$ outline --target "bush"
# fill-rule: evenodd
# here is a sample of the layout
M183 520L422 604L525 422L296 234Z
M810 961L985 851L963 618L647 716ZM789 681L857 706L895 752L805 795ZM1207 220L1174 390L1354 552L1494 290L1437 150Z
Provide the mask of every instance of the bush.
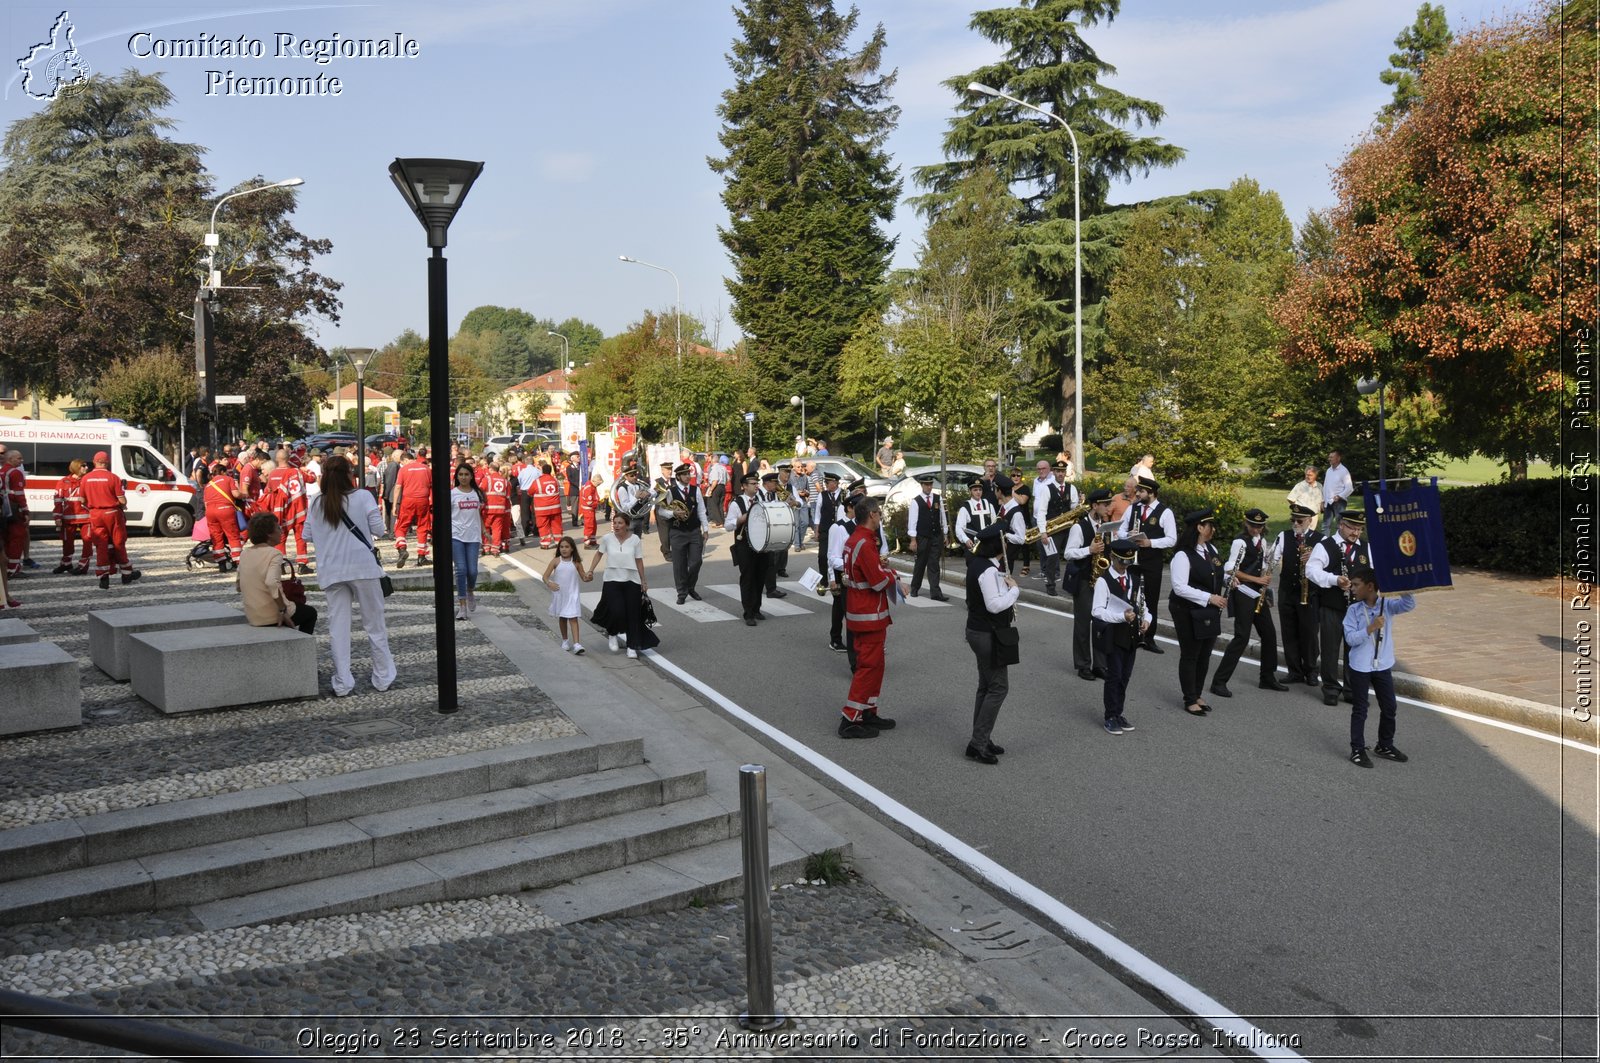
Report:
M1450 564L1550 577L1562 572L1560 530L1552 528L1552 515L1560 513L1561 479L1551 478L1442 489L1439 495Z
M1180 536L1184 530L1183 518L1188 513L1210 507L1214 512L1216 532L1212 540L1225 554L1228 543L1242 531L1245 505L1236 486L1231 483L1212 483L1196 481L1160 483L1159 498L1173 510Z

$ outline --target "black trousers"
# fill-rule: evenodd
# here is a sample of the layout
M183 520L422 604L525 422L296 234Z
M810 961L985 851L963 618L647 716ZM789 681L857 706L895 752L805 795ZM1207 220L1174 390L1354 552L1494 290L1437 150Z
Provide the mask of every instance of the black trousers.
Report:
M1192 620L1193 605L1186 600L1174 597L1169 600L1169 607L1180 650L1179 679L1185 707L1198 703L1204 690L1211 657L1217 638L1200 639L1195 636Z
M1257 599L1248 596L1236 589L1231 596L1234 624L1233 634L1213 679L1214 684L1224 684L1231 678L1248 643L1251 629L1254 629L1261 642L1260 665L1260 681L1264 683L1275 677L1277 666L1277 640L1270 610L1264 608L1256 612Z
M1324 697L1339 696L1341 692L1353 689L1348 664L1348 649L1344 642L1343 627L1344 609L1321 606L1320 611L1320 640L1322 691Z
M1085 569L1079 576L1077 590L1074 594L1074 621L1072 641L1073 664L1075 669L1091 668L1106 671L1106 653L1094 636L1094 621L1092 615L1092 606L1094 594L1094 580L1088 567L1092 563L1085 559Z
M726 485L719 483L713 485L708 495L709 520L715 525L720 525L724 522L725 516L724 503L726 491Z
M292 621L300 632L307 634L313 634L318 615L318 611L311 605L298 603L293 605L293 612Z
M763 583L766 577L764 555L747 550L743 554L742 559L736 562L739 568L739 584L743 619L755 619L761 607Z
M1065 535L1050 537L1055 548L1054 552L1048 552L1044 546L1042 538L1039 545L1041 559L1041 566L1048 589L1054 588L1060 576L1061 564L1061 552L1064 546Z
M919 590L925 574L932 594L941 594L940 583L940 564L943 554L943 543L937 536L919 537L910 589L913 594Z
M1281 595L1277 608L1282 631L1285 666L1291 680L1317 680L1318 673L1320 629L1319 607L1314 600L1304 606L1300 605L1297 598L1288 602L1283 601Z
M1020 561L1025 571L1029 569L1034 547L1027 544L1014 544L1007 541L1006 546L1008 561L1008 567L1010 574L1015 575L1016 564Z
M974 653L978 674L978 684L975 697L972 729L969 740L969 748L984 750L989 743L998 714L1009 690L1008 666L995 664L993 660L993 636L991 631L966 628L966 640Z
M846 595L842 588L838 593L833 595L831 607L830 630L830 642L834 644L849 644L843 626L846 607L845 603Z
M777 589L777 580L780 573L786 574L789 550L785 549L780 552L761 555L764 560L763 576L765 591L770 594Z
M697 580L702 565L703 545L701 529L697 526L687 528L669 527L670 550L676 593L681 596L697 588Z
M1103 640L1104 665L1106 676L1103 686L1103 700L1104 716L1107 720L1123 715L1127 690L1137 653L1138 643L1126 648L1118 647L1108 634Z
M1159 563L1153 566L1137 566L1141 575L1145 602L1151 614L1151 623L1144 641L1147 644L1153 644L1157 633L1163 576L1164 565ZM1177 604L1169 601L1169 613L1173 623L1177 624L1177 614L1171 607Z

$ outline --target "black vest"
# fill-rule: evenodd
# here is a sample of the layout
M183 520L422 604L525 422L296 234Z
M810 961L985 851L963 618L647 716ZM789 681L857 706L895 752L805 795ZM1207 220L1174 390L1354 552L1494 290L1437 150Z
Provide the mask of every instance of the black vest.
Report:
M1140 610L1142 587L1142 575L1131 565L1126 571L1129 587L1126 593L1122 588L1114 568L1108 568L1101 578L1105 581L1112 600L1127 602L1136 612L1135 624L1124 623L1110 624L1099 621L1114 645L1125 650L1133 649L1138 639L1138 623L1143 620Z
M972 556L967 559L966 594L968 613L966 628L970 630L987 631L993 627L1009 627L1014 623L1015 607L1008 607L1002 614L993 614L988 611L979 582L984 569L992 569L1001 574L1005 571L996 565L998 558Z
M1265 556L1265 545L1256 546L1250 538L1246 537L1239 540L1245 545L1237 571L1254 576L1260 576Z
M936 493L929 498L919 492L914 498L915 525L911 534L920 539L934 539L940 536L940 508L943 497Z
M1222 585L1222 565L1206 556L1206 548L1198 544L1192 548L1184 551L1190 561L1188 586L1213 595L1220 593ZM1181 605L1185 608L1195 607L1193 603L1174 594L1169 595L1172 603Z
M1314 549L1321 551L1326 559L1325 571L1335 575L1347 575L1349 568L1345 560L1345 543L1338 535L1324 537ZM1317 598L1322 607L1343 612L1350 602L1348 590L1335 586L1326 588L1317 588ZM1357 540L1353 561L1358 564L1367 565L1367 543Z
M819 541L823 546L825 551L828 531L837 518L839 506L838 491L829 491L822 494L819 501L819 512L818 529Z
M736 565L742 566L751 552L748 545L748 522L736 525L735 536L730 551L731 558ZM742 516L748 514L751 504L751 500L741 493L733 498L733 504L737 506Z
M1290 604L1298 606L1301 592L1302 567L1299 555L1299 547L1291 530L1285 541L1285 551L1282 558L1278 600L1280 604ZM1308 529L1304 534L1304 543L1310 544L1314 550L1322 537L1315 529ZM1307 596L1308 604L1318 604L1319 598L1316 593Z
M692 484L685 488L675 482L672 488L672 498L683 502L687 511L687 517L678 526L682 528L695 529L700 527L699 507L697 496L697 490Z
M1142 533L1152 540L1159 539L1165 534L1159 519L1167 507L1159 499L1150 505L1145 518L1133 530ZM1164 550L1155 548L1142 548L1137 551L1135 565L1142 568L1159 568L1165 559ZM1139 507L1140 503L1134 503L1135 511Z
M1070 498L1069 490L1066 484L1053 483L1048 485L1049 497L1046 510L1046 519L1052 519L1067 511Z

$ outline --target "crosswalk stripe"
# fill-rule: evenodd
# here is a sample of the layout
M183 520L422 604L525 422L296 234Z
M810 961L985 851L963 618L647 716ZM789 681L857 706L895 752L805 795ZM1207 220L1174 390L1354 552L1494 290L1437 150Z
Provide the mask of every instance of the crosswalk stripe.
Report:
M736 619L733 615L705 602L688 599L681 605L677 604L675 590L654 589L649 594L655 602L702 623Z
M914 608L950 608L950 602L938 602L926 597L920 597L912 598L908 596L903 602L894 602L891 608L905 605Z
M761 612L774 616L791 616L810 612L803 607L784 600L769 598L764 596L760 606ZM711 585L708 589L716 593L740 601L740 590L737 584L724 584L722 585Z

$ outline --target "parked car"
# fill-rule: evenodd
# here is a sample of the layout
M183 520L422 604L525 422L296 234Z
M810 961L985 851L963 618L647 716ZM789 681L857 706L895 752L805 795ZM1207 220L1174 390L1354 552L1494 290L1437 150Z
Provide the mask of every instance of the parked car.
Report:
M335 431L319 432L298 441L297 445L303 444L308 450L319 449L331 451L335 446L356 447L359 438L353 432Z
M385 433L369 435L366 439L366 447L370 450L388 450L398 448L406 448L409 444L409 439L404 435L392 435Z
M525 451L540 452L560 443L560 433L549 428L540 430L492 437L486 441L482 454L490 460L495 460L504 451L514 445Z
M889 492L892 481L876 474L860 462L848 457L820 456L821 457L803 459L809 462L815 462L818 472L826 476L830 471L837 473L842 487L859 478L866 480L866 491L869 497L882 498ZM788 459L778 463L775 467L780 469L792 467L794 459Z
M945 488L939 487L940 467L936 464L906 469L903 475L896 480L888 490L885 498L886 508L909 507L915 495L921 492L920 476L931 475L935 478L935 490L940 492L957 505L968 498L970 484L983 476L983 468L977 465L963 464L948 464L945 468Z

